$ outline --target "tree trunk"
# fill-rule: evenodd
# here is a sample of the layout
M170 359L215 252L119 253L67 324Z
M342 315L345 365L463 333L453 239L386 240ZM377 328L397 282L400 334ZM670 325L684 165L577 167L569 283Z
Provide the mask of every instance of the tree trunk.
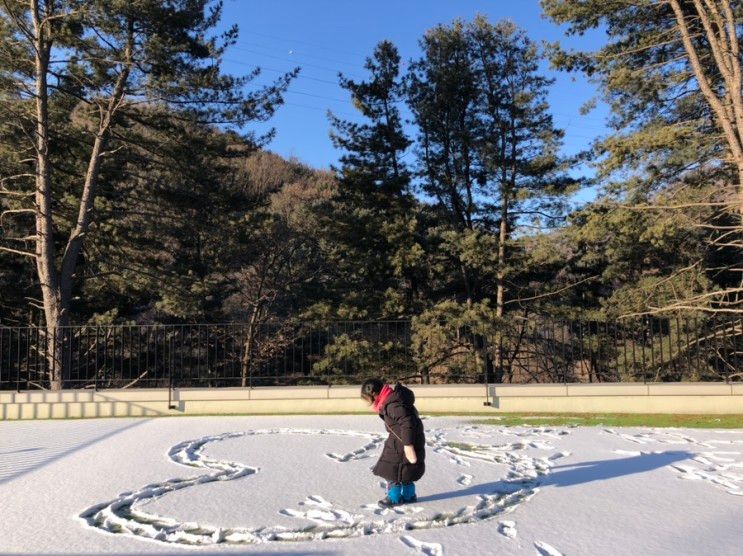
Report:
M58 271L54 241L55 234L52 211L51 167L49 148L48 76L52 41L49 35L51 13L42 14L38 0L31 0L31 10L34 32L35 61L36 135L35 145L36 155L35 203L36 207L36 238L35 257L42 294L46 326L46 347L45 354L51 390L62 390L64 378L69 375L65 355L69 345L69 332L70 312L74 274L84 237L88 230L91 219L101 161L114 115L123 99L131 65L134 32L133 21L129 21L127 45L124 50L125 64L115 83L113 93L101 117L101 122L93 145L83 186L77 219L72 229L62 257L61 267Z
M688 56L690 65L702 93L713 113L727 143L728 149L739 175L737 187L737 211L743 220L743 103L741 97L741 86L742 73L739 56L739 46L734 13L727 2L722 2L719 7L714 2L706 2L704 7L699 0L694 0L695 13L686 12L690 7L677 0L668 0L674 13L683 45ZM704 31L704 37L709 45L716 69L722 78L725 87L716 87L714 78L706 72L702 62L704 54L692 40L692 33L688 21L694 17L701 21ZM717 24L717 32L712 24L713 19Z
M45 300L46 325L44 329L44 346L39 346L46 361L48 379L51 391L60 391L63 387L65 378L69 376L68 362L65 356L69 347L69 320L66 311L58 309L58 303L53 303L51 307L47 309Z
M256 327L258 310L254 309L247 327L247 331L243 347L243 354L241 364L241 386L244 387L248 386L248 381L252 372L253 356L253 351L255 344L255 331Z
M472 283L470 275L465 264L460 264L460 271L464 287L466 299L466 304L469 308L472 305L473 299Z
M241 387L244 387L248 386L248 379L251 373L252 357L252 352L254 344L254 337L252 327L249 326L246 340L243 345L243 355L241 363Z
M502 195L501 218L499 231L498 252L498 257L496 279L496 317L501 320L504 314L505 270L506 242L508 237L507 221L508 217L509 204L508 192L504 189ZM496 382L502 382L503 378L503 362L502 345L503 341L502 332L498 331L495 336L495 352L493 364L496 375Z
M36 137L35 141L36 159L35 194L36 213L35 218L36 235L35 258L39 280L41 285L46 327L45 331L46 337L44 353L51 390L61 390L65 374L64 366L65 360L63 352L62 329L68 322L69 298L66 298L60 288L59 275L56 268L51 196L51 165L49 153L48 70L52 44L48 38L42 20L41 9L37 1L32 1L31 10L34 32L35 62L35 81Z
M509 208L508 203L509 201L507 192L504 192L502 196L501 219L499 232L498 251L498 256L496 282L497 289L496 294L496 316L500 318L504 315L505 266L506 244L508 233L507 226L508 212Z

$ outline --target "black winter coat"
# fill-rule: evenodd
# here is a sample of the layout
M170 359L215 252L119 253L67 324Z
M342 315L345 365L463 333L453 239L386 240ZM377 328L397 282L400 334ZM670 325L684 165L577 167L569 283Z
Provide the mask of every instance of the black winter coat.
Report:
M374 474L383 478L390 482L408 482L420 480L425 471L425 438L423 424L414 405L415 397L411 390L398 383L385 401L380 410L380 416L384 421L389 434L380 457L373 469ZM409 463L405 457L403 446L413 444L418 461L414 464Z

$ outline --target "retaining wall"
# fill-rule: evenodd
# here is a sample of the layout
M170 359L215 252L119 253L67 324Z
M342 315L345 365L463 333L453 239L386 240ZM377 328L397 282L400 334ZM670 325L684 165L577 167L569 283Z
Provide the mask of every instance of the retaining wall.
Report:
M358 386L299 386L293 387L237 388L202 389L192 388L177 389L171 392L170 406L168 389L86 390L12 392L0 391L0 420L128 416L150 416L222 414L364 413L370 411L360 399ZM547 384L525 385L427 385L413 385L417 400L416 404L421 411L464 414L473 413L675 413L698 414L743 414L743 383L667 383L659 384L624 383L620 384Z

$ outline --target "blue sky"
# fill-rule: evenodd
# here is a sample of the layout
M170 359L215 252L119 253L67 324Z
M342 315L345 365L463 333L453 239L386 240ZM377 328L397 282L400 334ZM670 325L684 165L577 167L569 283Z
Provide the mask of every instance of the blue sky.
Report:
M580 37L566 38L561 28L543 17L537 0L225 0L223 25L237 24L240 30L239 42L225 55L224 68L228 73L241 74L256 66L263 68L263 76L258 82L272 79L296 66L303 67L300 75L291 85L285 97L286 102L267 126L255 126L259 132L273 126L277 134L268 149L284 156L293 156L315 167L326 167L336 162L340 154L332 145L329 136L328 109L341 117L350 119L356 116L347 93L339 87L337 75L339 71L353 78L364 78L363 63L378 42L387 38L397 46L404 62L419 55L418 40L426 30L440 23L449 23L458 17L469 21L477 14L484 14L493 22L508 17L527 32L534 41L561 41L566 45L578 48L598 48L606 38L599 31ZM556 124L566 131L564 151L567 155L586 148L593 139L605 132L606 106L602 104L585 116L579 114L580 106L596 95L596 89L582 75L551 71L546 63L543 72L556 79L549 98ZM577 171L590 174L590 168Z

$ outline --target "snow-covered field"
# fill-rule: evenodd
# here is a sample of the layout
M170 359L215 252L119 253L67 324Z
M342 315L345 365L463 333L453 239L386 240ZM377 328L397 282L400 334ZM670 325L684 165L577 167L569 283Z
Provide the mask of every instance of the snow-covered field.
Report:
M384 495L383 484L369 472L384 439L383 423L375 416L273 417L206 417L19 422L0 422L0 553L128 554L143 553L192 554L240 553L259 554L528 554L532 555L687 554L743 554L743 430L625 429L566 427L503 427L475 424L473 419L427 418L427 473L418 484L418 503L384 511L374 503Z

